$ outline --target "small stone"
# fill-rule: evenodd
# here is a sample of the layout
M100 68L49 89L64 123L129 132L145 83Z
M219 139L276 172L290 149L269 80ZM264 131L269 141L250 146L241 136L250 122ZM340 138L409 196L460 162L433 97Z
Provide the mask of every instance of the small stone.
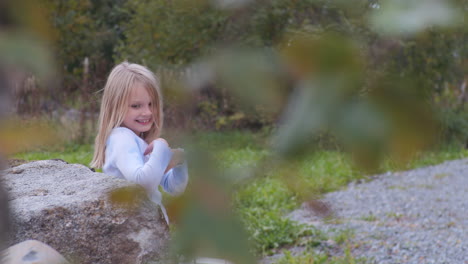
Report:
M9 247L5 252L4 258L2 263L7 264L68 264L69 262L59 253L55 250L49 246L39 241L35 240L28 240Z
M10 173L15 174L19 174L23 173L24 169L12 168L14 169L11 169Z

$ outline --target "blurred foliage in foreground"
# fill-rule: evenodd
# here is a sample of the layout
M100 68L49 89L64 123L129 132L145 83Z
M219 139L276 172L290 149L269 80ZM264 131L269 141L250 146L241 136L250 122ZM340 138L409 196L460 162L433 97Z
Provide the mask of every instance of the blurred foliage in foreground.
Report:
M0 1L0 8L0 252L8 246L8 235L11 218L8 204L9 198L3 186L3 180L1 175L5 166L4 156L15 152L29 146L34 145L40 141L44 143L49 139L47 135L51 130L46 127L34 124L20 126L9 121L7 117L12 107L12 94L23 88L19 83L23 81L28 74L33 73L39 77L47 79L51 75L53 66L50 50L47 48L45 39L49 36L49 25L36 5L31 6L25 1L17 1L13 3L9 1ZM3 253L0 253L0 259L3 263ZM30 135L39 135L37 137Z
M207 123L222 129L232 123L254 127L273 126L273 135L269 147L271 154L260 160L255 168L224 171L213 165L217 151L206 151L198 147L186 148L190 164L191 184L185 195L168 205L172 219L178 223L174 237L174 252L188 257L211 256L225 258L238 263L255 263L246 233L232 207L233 186L238 186L271 172L284 188L295 193L301 202L316 195L295 173L300 162L317 152L316 138L325 133L332 135L339 147L347 152L359 168L374 172L386 157L403 165L420 150L442 138L460 137L461 142L466 143L466 119L459 117L466 114L467 35L466 18L468 1L367 0L347 1L316 0L298 1L277 0L267 1L242 0L192 1L117 1L111 8L111 1L72 1L45 0L38 2L54 26L59 68L63 71L63 85L38 105L54 111L54 102L64 100L75 92L80 101L71 103L82 108L81 121L87 112L92 116L92 92L99 88L113 62L125 59L146 65L161 72L166 94L168 117L181 115L190 121L193 116L209 116ZM39 77L16 82L17 110L41 98L36 86L45 88L43 71L52 67L42 52L47 50L38 37L36 41L24 41L32 36L14 25L25 23L25 27L40 32L35 23L28 23L18 18L36 16L18 16L0 32L0 52L2 72L17 68L36 72ZM33 10L37 3L11 2L7 6L13 18L22 9ZM181 145L194 140L189 133L176 142ZM442 127L438 126L439 114L449 121ZM17 52L20 45L30 48L30 53ZM266 192L258 203L268 201L271 194ZM286 223L282 229L298 231ZM200 100L189 100L192 94Z

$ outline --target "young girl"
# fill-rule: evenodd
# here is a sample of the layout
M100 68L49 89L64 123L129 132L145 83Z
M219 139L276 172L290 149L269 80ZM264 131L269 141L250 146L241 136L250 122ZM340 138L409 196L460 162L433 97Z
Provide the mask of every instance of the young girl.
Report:
M158 81L153 73L143 66L124 62L115 67L111 72L105 86L100 111L98 132L95 142L94 156L90 167L102 168L104 173L142 185L146 190L151 200L161 206L165 218L168 223L167 214L161 202L162 196L158 188L160 184L167 193L174 195L180 194L185 190L188 180L187 166L182 157L183 151L179 149L171 150L164 139L159 138L163 124L162 97Z

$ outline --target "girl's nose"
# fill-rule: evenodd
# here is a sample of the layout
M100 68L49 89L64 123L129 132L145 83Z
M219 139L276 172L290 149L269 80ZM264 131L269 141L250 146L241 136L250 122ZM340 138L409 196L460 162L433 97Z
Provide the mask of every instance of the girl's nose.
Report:
M145 115L151 115L152 111L151 113L151 107L147 106L143 109L145 110L143 111Z

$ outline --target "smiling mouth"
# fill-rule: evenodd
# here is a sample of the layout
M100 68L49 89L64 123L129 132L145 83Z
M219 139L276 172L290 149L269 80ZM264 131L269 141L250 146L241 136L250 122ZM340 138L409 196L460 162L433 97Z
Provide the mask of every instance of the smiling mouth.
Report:
M151 123L151 119L146 119L144 120L136 120L136 122L142 125L147 125Z

